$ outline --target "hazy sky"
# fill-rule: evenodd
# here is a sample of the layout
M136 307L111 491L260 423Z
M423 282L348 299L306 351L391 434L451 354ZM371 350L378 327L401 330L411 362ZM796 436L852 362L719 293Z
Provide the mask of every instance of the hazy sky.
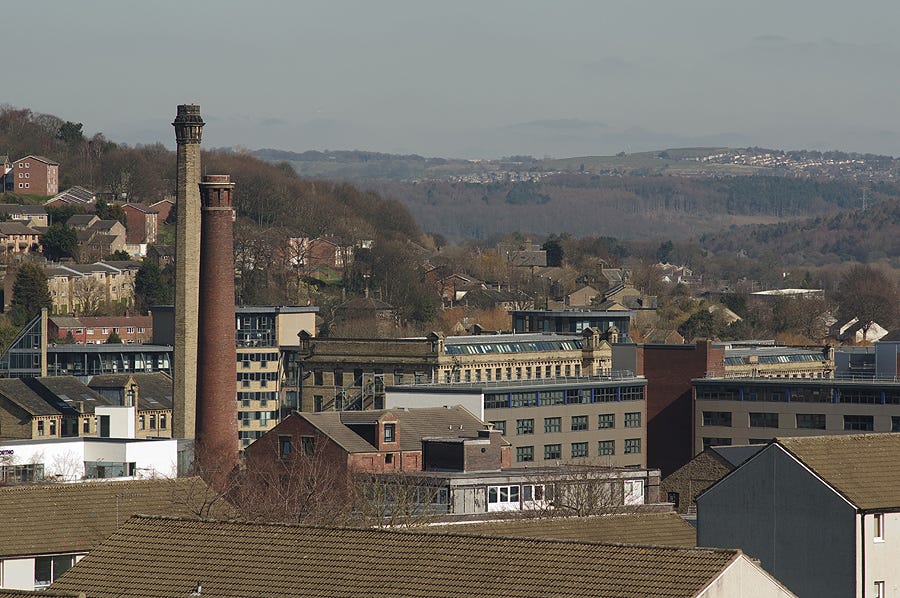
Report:
M356 2L246 1L29 1L6 7L0 22L0 42L6 63L0 102L83 123L86 133L103 132L109 139L133 144L160 141L174 147L173 119L176 103L199 102L206 122L204 145L289 149L354 149L465 157L493 157L520 153L561 157L695 145L765 146L786 149L835 149L900 155L900 123L897 118L900 78L900 1L754 0L489 1L369 0Z

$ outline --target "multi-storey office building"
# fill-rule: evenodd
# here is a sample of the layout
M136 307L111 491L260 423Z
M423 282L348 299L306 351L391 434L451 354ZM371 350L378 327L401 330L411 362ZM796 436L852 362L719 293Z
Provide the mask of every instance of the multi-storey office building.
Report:
M403 339L322 339L300 338L299 368L302 372L301 411L311 411L384 408L384 386L416 383L471 383L542 380L564 377L596 376L611 372L612 352L608 341L595 329L588 329L579 334L507 334L446 337L433 332L426 337Z
M237 357L236 398L238 402L239 436L241 448L247 446L277 424L282 416L297 406L296 395L296 373L292 376L287 370L284 350L295 352L300 331L311 337L315 335L315 319L319 308L302 306L239 306L235 308ZM174 342L173 314L171 305L153 308L154 324L154 342Z
M511 459L514 467L552 465L562 461L600 464L619 467L646 467L646 379L632 376L630 372L616 372L608 376L448 384L416 384L388 387L386 400L389 407L435 407L461 404L500 431L511 444Z
M868 431L883 432L900 431L900 382L896 379L867 380L783 379L755 378L749 379L702 378L693 380L694 404L694 430L693 447L695 454L710 446L763 443L777 437L822 435Z
M726 377L803 378L821 379L834 377L834 351L833 347L815 348L772 346L760 346L744 347L725 345L724 368Z

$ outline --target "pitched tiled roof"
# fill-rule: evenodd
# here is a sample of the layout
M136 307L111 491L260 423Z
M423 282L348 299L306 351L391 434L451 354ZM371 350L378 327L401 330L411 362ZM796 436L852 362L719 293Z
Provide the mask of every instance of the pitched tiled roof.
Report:
M611 514L592 517L519 518L507 520L429 526L425 531L443 533L469 534L499 537L537 538L591 542L690 547L696 546L696 530L675 512L661 513Z
M203 597L283 597L384 596L413 598L491 596L532 597L560 596L623 597L684 597L696 595L742 554L739 550L650 547L404 532L366 529L333 529L296 526L134 517L51 586L52 591L83 591L96 598L128 596L185 597L201 585Z
M8 222L0 222L0 234L5 235L34 235L39 234L38 231L23 224L20 222L10 221Z
M20 378L10 378L8 379L0 379L0 395L23 409L32 416L38 416L59 415L63 413L74 413L71 409L57 401L49 402L36 392L31 389Z
M779 438L775 441L820 477L859 509L900 508L900 433L833 435L787 438Z
M0 512L4 522L0 529L0 558L12 556L85 551L93 548L113 532L132 514L193 516L197 515L226 517L232 515L232 509L214 494L200 478L178 478L174 479L90 482L0 487ZM210 508L211 513L205 512L204 507Z

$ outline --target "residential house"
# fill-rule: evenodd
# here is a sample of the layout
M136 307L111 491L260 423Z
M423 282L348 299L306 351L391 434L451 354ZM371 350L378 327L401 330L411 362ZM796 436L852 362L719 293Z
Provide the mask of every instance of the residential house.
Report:
M67 405L59 402L50 403L29 387L19 378L0 379L0 439L58 438L68 434L69 425L63 431L64 417L67 424L77 417L75 410Z
M155 263L161 270L170 265L174 264L175 256L175 250L174 246L168 245L151 245L147 250L146 259Z
M671 474L662 479L660 486L661 496L668 502L673 504L678 513L696 513L696 497L705 490L761 450L764 445L737 445L735 446L711 446L696 456L686 464Z
M71 228L77 231L86 231L95 223L100 221L99 217L93 214L73 214L65 223L68 228Z
M0 514L4 521L0 534L0 589L44 590L133 515L140 513L147 515L230 517L232 513L226 502L216 499L215 493L199 478L183 478L90 482L75 484L49 484L0 487ZM55 592L41 592L40 596L58 596Z
M158 223L159 213L154 209L148 206L137 203L126 203L122 207L127 219L126 243L132 245L151 244L156 242L158 231Z
M163 199L149 204L150 208L158 213L158 223L161 224L169 222L172 213L175 208L175 201L171 198L165 198Z
M97 598L120 596L129 592L152 596L202 595L211 597L268 595L286 597L359 596L518 596L621 597L642 596L716 598L740 595L774 598L793 595L739 550L637 546L366 529L307 527L296 525L248 523L134 516L51 586L51 591L80 591Z
M5 254L27 254L40 253L41 249L40 239L41 235L39 231L29 227L19 222L0 222L0 249Z
M117 251L125 251L126 241L126 229L118 220L94 220L87 228L77 231L78 255L80 261L87 262L105 259Z
M457 304L483 309L495 309L505 311L510 311L518 309L530 309L534 307L534 300L522 291L511 289L504 290L486 286L480 286L465 292Z
M835 338L840 341L854 344L871 343L880 340L888 335L889 331L876 322L869 322L866 324L855 317L849 321L842 324L836 323L832 328L832 333Z
M96 313L114 306L127 307L134 304L134 280L140 264L136 262L101 261L91 264L52 264L47 267L48 285L52 302L51 312L55 314L84 313ZM10 281L9 290L14 281Z
M293 265L305 272L311 271L318 267L325 267L340 271L352 263L354 248L352 244L342 242L336 239L320 237L316 238L302 237L291 237L289 241L289 249Z
M42 206L14 204L0 204L0 214L10 220L32 227L49 227L47 209Z
M601 295L600 291L590 286L585 286L565 296L565 303L566 307L588 307L592 305L595 298L600 297Z
M900 434L852 434L854 435L777 438L698 497L698 544L705 546L733 546L745 551L797 595L822 597L871 596L894 596L900 589L900 570L896 565L900 557L900 483Z
M75 186L55 195L46 202L45 205L52 206L69 205L78 206L87 209L93 209L93 206L96 202L96 194L90 190L80 186Z
M114 332L124 344L149 343L152 339L152 316L89 316L73 317L56 315L49 318L48 323L48 335L51 343L72 342L79 344L104 344Z
M17 194L27 194L51 196L58 193L59 179L59 163L42 156L30 155L12 162L12 172L7 176L12 176L15 182L13 192Z

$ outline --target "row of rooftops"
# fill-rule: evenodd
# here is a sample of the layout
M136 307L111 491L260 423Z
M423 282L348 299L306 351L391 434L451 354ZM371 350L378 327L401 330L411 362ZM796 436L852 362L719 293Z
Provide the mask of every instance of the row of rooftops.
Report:
M97 406L116 406L121 404L104 396L104 389L124 389L133 382L138 386L138 403L136 407L140 410L172 410L172 380L167 374L160 372L150 373L120 374L105 374L92 377L88 385L71 376L54 376L30 378L12 378L0 379L0 395L33 416L69 416L92 413Z

